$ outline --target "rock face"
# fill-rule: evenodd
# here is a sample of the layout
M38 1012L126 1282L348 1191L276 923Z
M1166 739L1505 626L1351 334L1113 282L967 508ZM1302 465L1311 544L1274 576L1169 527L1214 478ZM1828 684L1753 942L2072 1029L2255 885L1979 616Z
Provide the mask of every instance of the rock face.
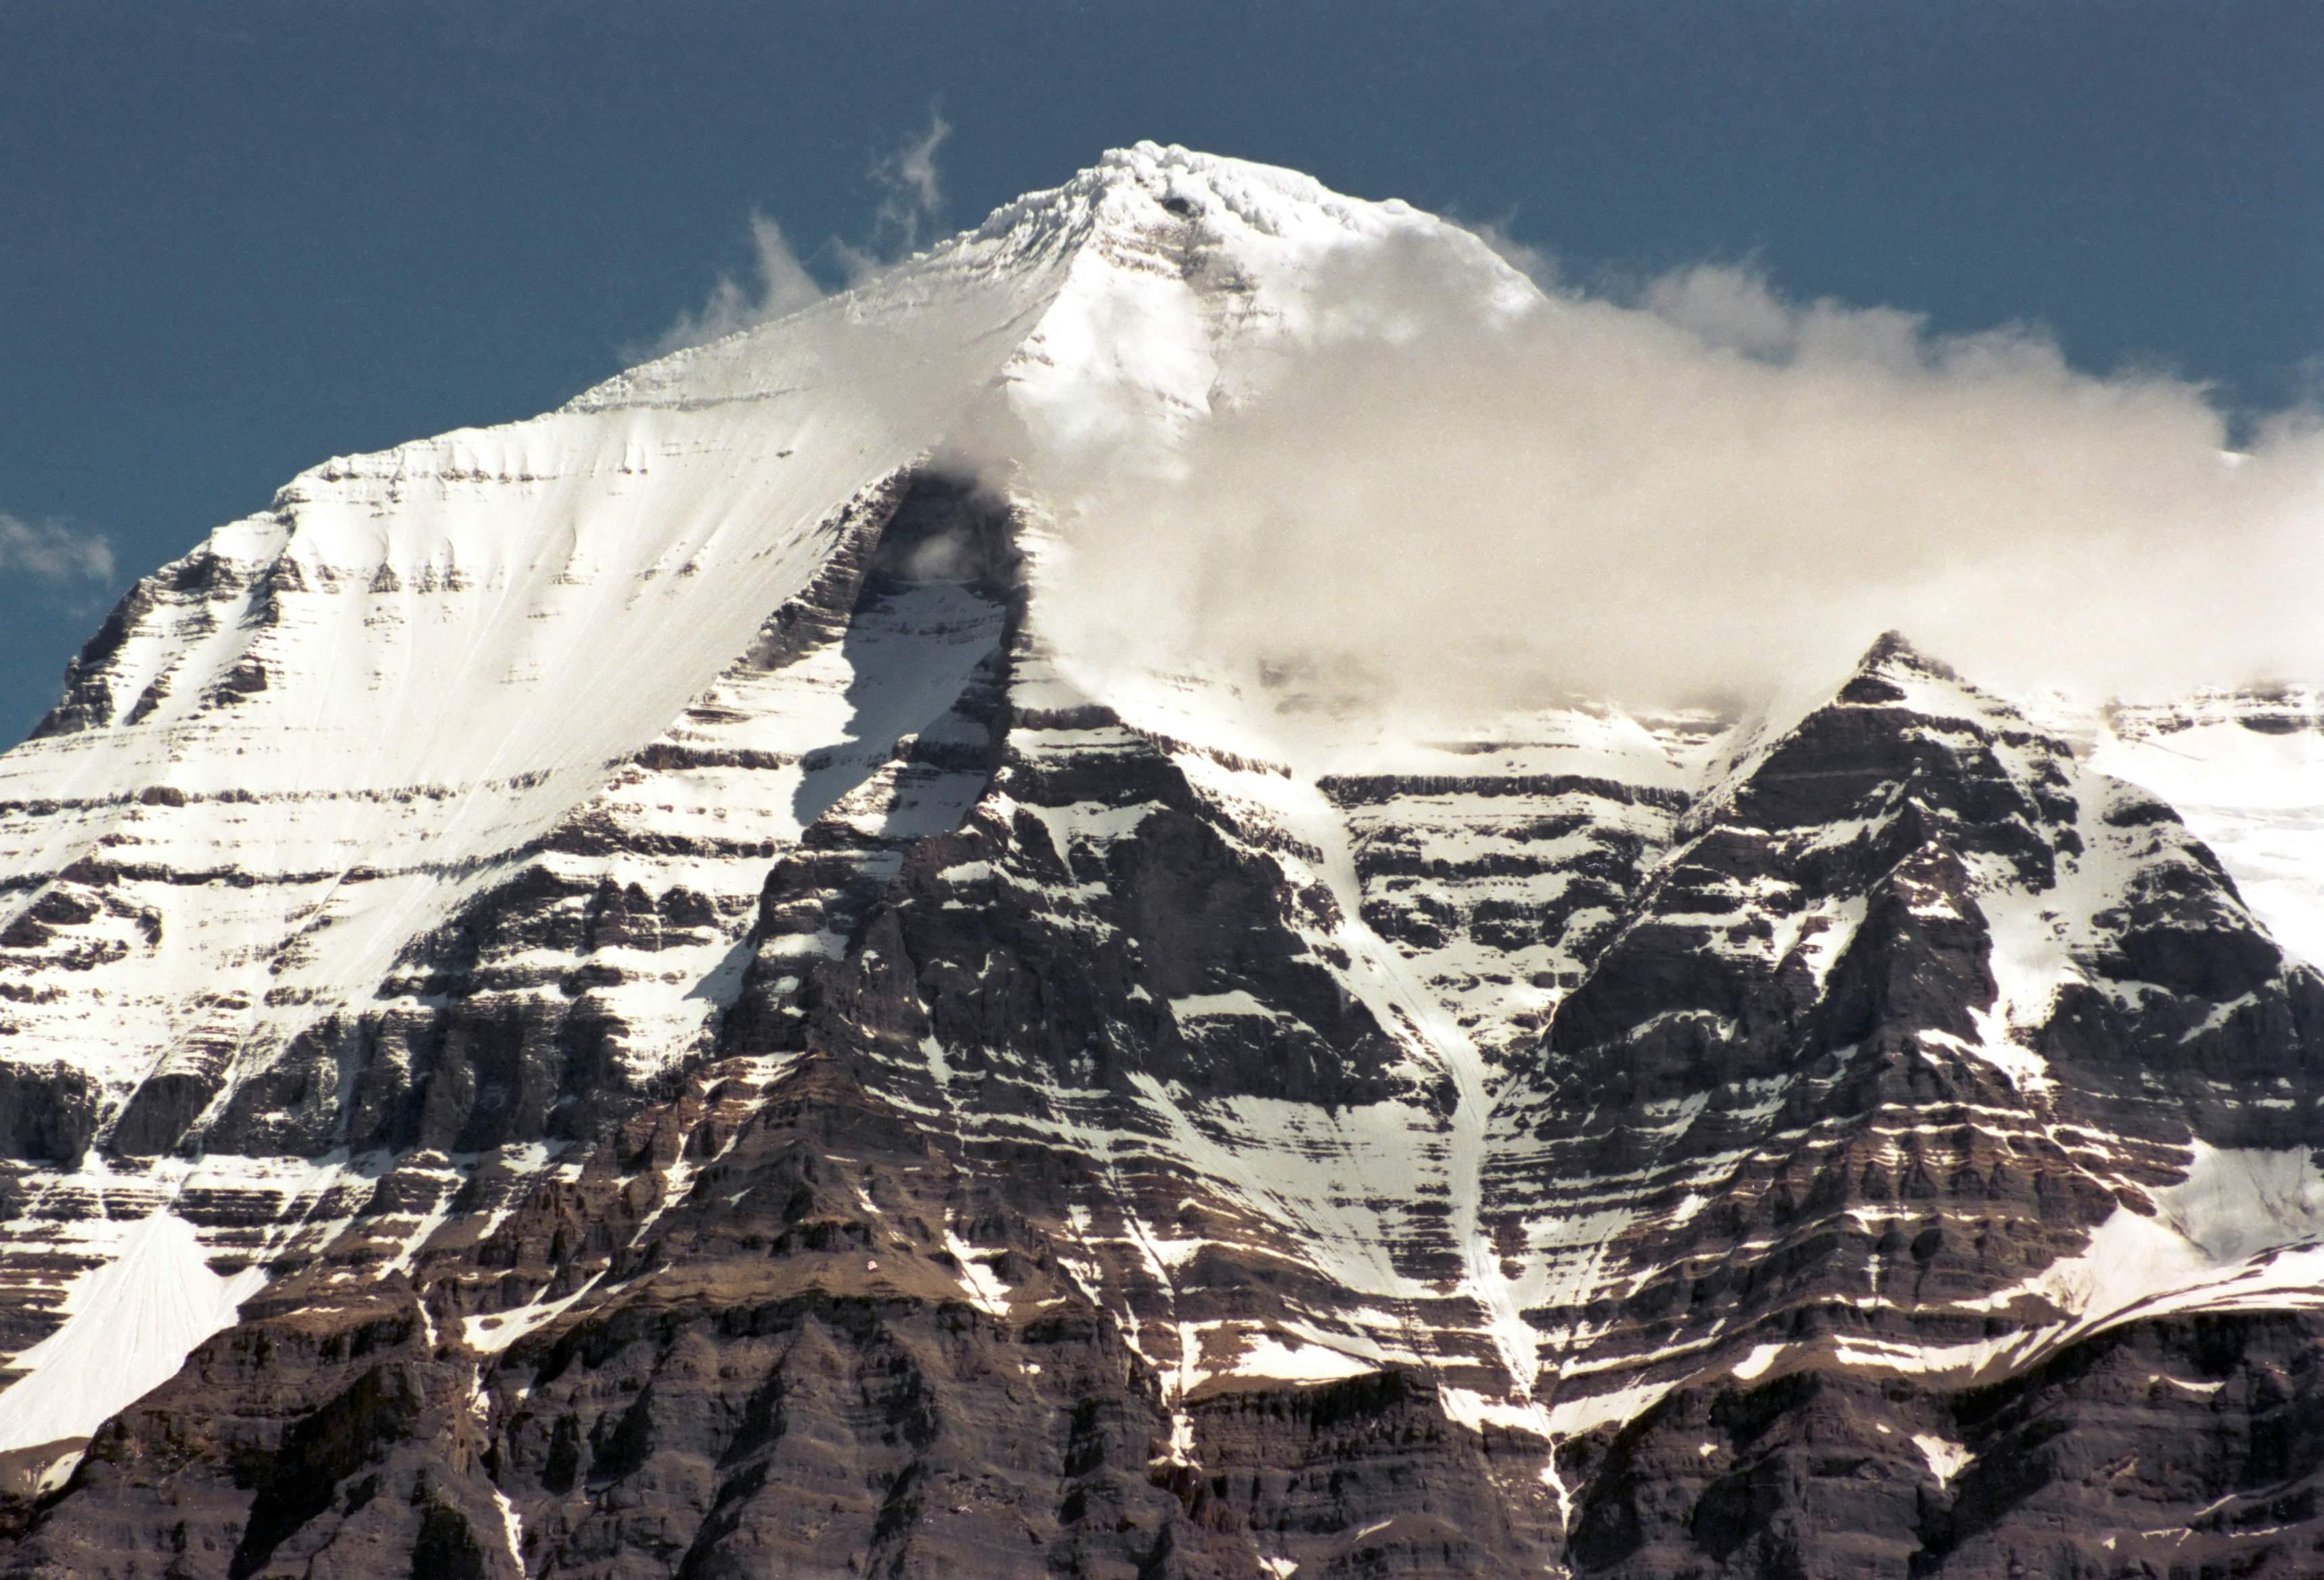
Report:
M2259 915L2223 859L2132 772L2156 732L2313 752L2313 709L2197 699L2186 716L2026 712L1889 637L1798 717L1747 723L1559 709L1431 740L1350 739L1321 762L1282 746L1270 697L1215 674L1120 675L1056 645L1053 505L954 445L1015 424L1040 443L1101 410L1167 432L1299 342L1335 249L1424 246L1486 315L1523 309L1531 289L1463 232L1277 172L1142 144L825 308L632 372L541 420L330 463L132 593L80 658L38 737L0 760L0 1345L28 1380L0 1392L5 1573L28 1575L1921 1575L2316 1573L2322 1569L2324 980L2270 928L2320 880L2273 866ZM128 1394L92 1355L166 1342L159 1387ZM2234 830L2220 769L2190 815Z

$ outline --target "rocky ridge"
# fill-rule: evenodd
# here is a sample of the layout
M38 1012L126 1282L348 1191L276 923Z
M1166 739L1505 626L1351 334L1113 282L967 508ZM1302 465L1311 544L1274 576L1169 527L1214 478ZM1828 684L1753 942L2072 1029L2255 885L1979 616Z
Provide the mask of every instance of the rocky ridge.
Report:
M2310 1573L2318 1562L2316 1392L2324 988L2166 801L2099 769L2146 736L2129 716L2061 730L1888 638L1801 718L1743 728L1576 708L1313 767L1276 746L1267 695L1215 675L1105 675L1058 648L1042 617L1049 505L947 456L949 429L1126 408L1165 430L1232 396L1241 347L1297 344L1310 260L1391 234L1448 251L1489 314L1532 289L1450 226L1257 168L1141 145L825 309L629 374L540 422L330 464L133 594L81 659L41 737L3 759L0 987L13 1176L0 1312L30 1379L0 1395L20 1574L1491 1575ZM226 1291L167 1382L82 1419L10 1401L184 1291L194 1272ZM90 1278L160 1213L199 1249L92 1304ZM472 738L417 713L428 688L479 720ZM2308 750L2302 725L2241 732Z

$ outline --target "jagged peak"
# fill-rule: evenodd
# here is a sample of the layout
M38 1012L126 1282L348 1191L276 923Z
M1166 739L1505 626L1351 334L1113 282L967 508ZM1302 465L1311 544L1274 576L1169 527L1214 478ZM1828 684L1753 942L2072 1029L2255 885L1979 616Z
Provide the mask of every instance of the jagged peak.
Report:
M978 299L1009 302L1004 334L1038 363L1077 375L1167 389L1172 405L1198 404L1209 387L1212 355L1231 342L1305 333L1331 277L1319 264L1399 241L1430 249L1487 318L1507 318L1543 305L1542 291L1472 233L1400 200L1348 198L1300 171L1148 142L1111 150L1063 183L1003 202L982 221L842 293L794 313L632 369L575 398L574 409L756 397L799 384L839 342L887 330L879 361L925 340L929 313L958 313ZM1196 306L1197 298L1223 291L1238 297L1241 311L1222 315Z
M1893 629L1885 632L1867 649L1845 680L1821 704L1802 714L1802 723L1827 707L1864 707L1895 710L1929 719L1965 719L1987 726L2027 728L2024 713L2011 702L1970 682L1952 666L1914 645L1902 632Z
M1910 673L1960 684L1960 676L1950 666L1920 649L1900 630L1892 628L1881 633L1858 659L1849 678L1894 672Z
M1770 758L1835 712L1876 712L1893 716L1899 730L1960 720L1982 731L2033 731L2023 714L2011 703L1970 683L1949 665L1916 647L1901 630L1883 630L1838 683L1802 691L1770 703L1757 718L1739 724L1725 749L1709 764L1703 789L1682 822L1683 830L1695 833L1723 816ZM2064 741L2049 742L2056 755L2070 758L2073 751Z
M1078 242L1099 231L1175 222L1224 222L1267 236L1284 237L1314 225L1355 232L1375 229L1383 222L1443 225L1400 199L1368 200L1335 193L1311 176L1290 169L1145 141L1111 151L1057 187L1026 194L996 208L980 225L944 244L957 245L1003 237L1024 227L1072 229Z
M1792 733L1817 715L1833 707L1875 707L1903 711L1930 718L1966 718L1981 721L2023 722L2023 715L2011 703L1971 682L1950 664L1915 644L1903 631L1890 628L1876 638L1839 681L1798 694L1788 707L1770 710L1770 720L1782 719L1781 729L1760 729L1757 739L1770 743Z

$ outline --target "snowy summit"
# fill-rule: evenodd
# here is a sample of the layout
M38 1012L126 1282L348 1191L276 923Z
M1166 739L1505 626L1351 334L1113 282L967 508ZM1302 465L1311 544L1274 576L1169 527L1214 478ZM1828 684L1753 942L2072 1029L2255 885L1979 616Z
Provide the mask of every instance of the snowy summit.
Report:
M2312 693L2219 692L2136 711L2024 703L1895 635L1754 719L1575 700L1422 725L1205 655L1099 645L1069 571L1107 494L1056 481L1171 475L1195 436L1326 349L1411 335L1346 294L1353 273L1414 270L1475 335L1561 309L1474 234L1399 203L1351 200L1294 173L1141 142L835 299L630 371L541 418L325 462L134 589L82 653L36 736L0 759L0 1083L12 1574L542 1573L1958 1575L2312 1557L2321 1460L2268 1435L2322 1398L2324 1179L2324 727Z

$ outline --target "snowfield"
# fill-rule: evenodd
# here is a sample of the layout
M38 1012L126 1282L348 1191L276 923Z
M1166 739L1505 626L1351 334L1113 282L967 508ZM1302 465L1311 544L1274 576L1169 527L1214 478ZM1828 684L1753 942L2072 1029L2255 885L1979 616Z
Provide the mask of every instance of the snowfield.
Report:
M1073 551L1074 501L1040 498L992 453L1157 455L1335 325L1316 294L1333 254L1397 243L1430 248L1480 315L1550 310L1537 289L1469 234L1402 205L1345 199L1291 173L1140 143L838 299L625 373L545 417L325 462L142 584L76 673L51 727L0 760L0 1062L32 1081L62 1067L88 1077L90 1147L29 1162L1 1264L23 1310L56 1324L0 1396L0 1450L79 1438L165 1380L286 1260L386 1223L409 1274L473 1179L556 1179L559 1153L538 1143L388 1159L342 1133L272 1153L204 1149L198 1140L318 1027L444 1005L429 961L475 902L514 883L664 898L655 942L534 943L493 959L514 1000L584 1006L617 1027L617 1076L642 1087L704 1053L753 963L845 958L842 931L770 935L761 906L781 861L842 850L851 881L892 880L914 841L959 831L973 814L1045 833L1071 881L962 862L939 875L958 895L991 884L1096 939L1103 878L1160 804L1128 792L1055 803L991 788L977 693L1006 657L1010 752L1061 782L1095 764L1158 753L1229 850L1274 864L1300 948L1394 1044L1382 1097L1356 1105L1200 1090L1144 1073L989 1111L952 1096L974 1049L912 1038L893 1104L977 1144L1050 1146L1088 1166L1111 1194L1074 1203L1065 1264L1167 1382L1186 1447L1185 1402L1224 1379L1330 1381L1393 1364L1440 1368L1455 1418L1563 1437L1632 1417L1690 1374L1772 1375L1804 1352L1721 1332L1602 1358L1607 1323L1567 1316L1639 1284L1617 1254L1627 1236L1683 1232L1755 1159L1811 1140L1780 1122L1810 1078L1764 1078L1630 1113L1622 1171L1535 1178L1552 1150L1503 1103L1559 1006L1789 735L1593 702L1413 732L1290 721L1248 677L1190 666L1142 673L1076 649L1041 599ZM1927 1035L1995 1070L2036 1112L2056 1081L2026 1037L2088 967L2108 909L2167 850L2107 821L2120 779L2172 802L2294 957L2324 961L2324 730L2305 694L2080 714L2083 761L2057 770L2085 851L2038 894L1997 859L1974 873L1997 988L1970 1035ZM1980 1347L1858 1335L1826 1347L1866 1371L1968 1373L2160 1309L2324 1306L2324 1184L2302 1149L2218 1149L2197 1140L2153 1216L2119 1208L2077 1254L1951 1306L1954 1315L2042 1309L2041 1320ZM1024 618L965 581L932 576L859 610L844 636L773 660L777 619L862 547L854 530L900 473L975 463L1022 523ZM1771 882L1721 891L1739 923L1703 929L1706 957L1797 968L1818 994L1867 923L1865 893L1786 909ZM1335 1292L1305 1313L1222 1317L1187 1291L1222 1248ZM1153 1007L1190 1046L1306 1026L1281 1005L1240 987L1175 993ZM1899 671L1899 705L1947 740L2023 725L1972 691ZM198 1110L147 1153L117 1147L132 1096L181 1077ZM593 1285L457 1329L486 1355L605 1295ZM1006 1316L1010 1288L947 1224L964 1300ZM1810 855L1867 845L1889 814L1858 814L1801 839ZM1628 1035L1730 1034L1718 1011L1686 1009ZM1158 1180L1203 1196L1204 1234L1153 1208ZM365 1205L395 1168L429 1183L425 1205ZM1994 749L2025 783L2052 771L2046 745ZM1710 1125L1764 1136L1665 1165ZM1962 1473L1959 1444L1914 1438L1940 1483ZM1955 899L1932 891L1914 921L1960 922ZM654 1165L681 1199L697 1159Z

